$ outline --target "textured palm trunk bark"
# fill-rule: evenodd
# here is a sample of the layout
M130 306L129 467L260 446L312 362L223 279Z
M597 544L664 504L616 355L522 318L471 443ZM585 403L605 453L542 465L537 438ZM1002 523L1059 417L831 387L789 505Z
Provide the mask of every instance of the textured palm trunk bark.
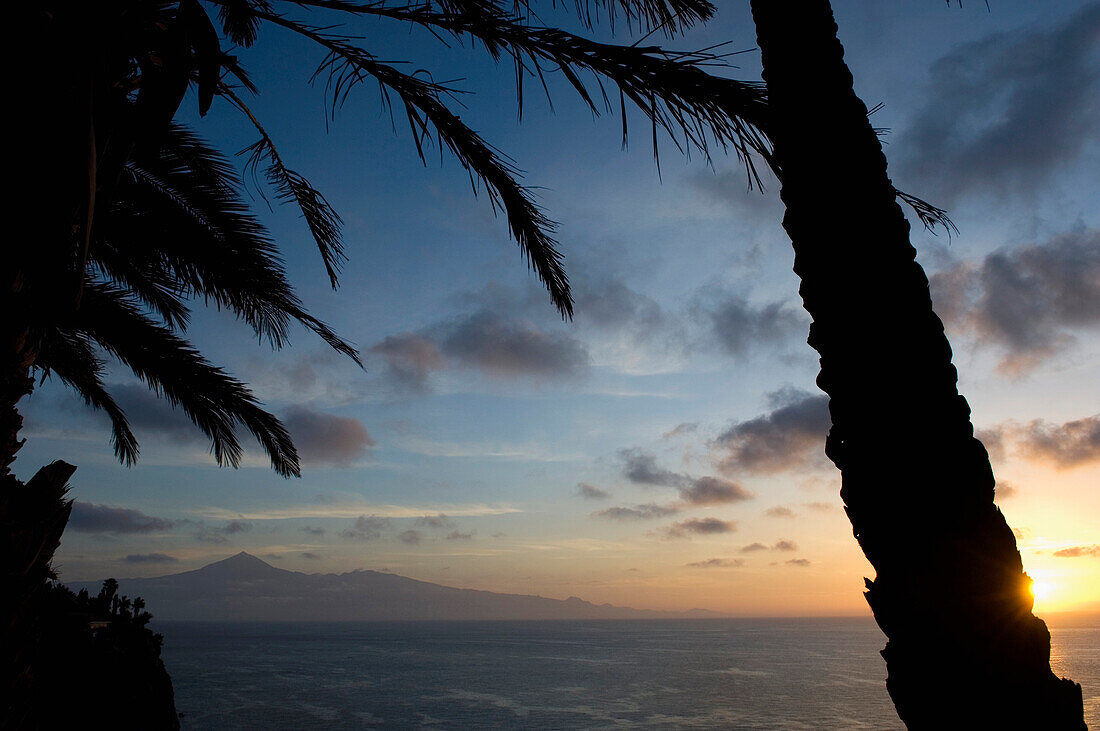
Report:
M887 687L902 720L911 728L1008 727L1084 729L1081 686L1054 676L1049 667L1049 634L1044 623L1032 615L1033 602L1013 533L994 504L994 478L986 450L974 436L968 403L957 391L957 375L942 324L933 311L927 280L909 241L909 225L896 201L881 147L852 84L827 0L753 0L752 9L773 116L771 132L786 211L783 224L792 241L803 304L813 319L808 343L820 354L819 386L829 395L832 424L825 451L842 473L842 495L856 538L877 573L865 596L886 636Z

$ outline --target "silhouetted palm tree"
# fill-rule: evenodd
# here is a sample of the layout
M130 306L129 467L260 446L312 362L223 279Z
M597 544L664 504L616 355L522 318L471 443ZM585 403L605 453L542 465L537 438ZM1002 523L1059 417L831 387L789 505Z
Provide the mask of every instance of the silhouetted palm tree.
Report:
M52 573L49 565L72 506L63 497L74 467L56 461L23 485L9 471L21 443L18 402L33 390L35 374L55 375L111 418L115 453L126 464L137 457L137 444L122 412L103 384L103 354L119 360L157 393L182 409L209 438L218 464L237 465L241 449L233 428L241 424L254 434L281 475L298 474L298 457L282 423L260 406L245 385L211 364L180 335L186 330L188 300L201 298L233 312L278 349L292 320L302 323L339 351L356 358L355 350L305 311L286 280L275 246L241 200L237 177L223 158L173 120L186 93L194 87L203 116L217 97L239 110L258 132L245 166L264 175L279 198L300 208L334 288L343 253L339 216L301 174L288 167L259 119L247 108L247 96L257 88L223 43L251 46L265 24L307 38L324 54L316 74L327 77L333 108L358 84L377 81L384 100L405 113L421 158L429 141L448 149L485 189L562 315L571 316L572 300L550 221L535 204L512 162L468 127L452 110L456 88L377 60L356 36L335 30L330 19L394 21L422 26L435 34L473 39L495 58L509 57L515 65L521 107L523 77L562 74L594 113L609 110L616 89L625 132L626 99L648 116L654 132L667 131L681 148L731 148L745 161L751 181L755 175L748 152L766 150L758 129L767 111L762 85L709 76L702 67L722 62L717 52L668 52L652 46L604 44L532 23L530 9L521 2L507 10L490 0L453 0L392 6L336 0L212 0L221 30L198 0L44 0L32 6L19 30L36 53L21 101L35 115L18 144L33 157L22 180L21 219L35 223L35 233L7 246L0 258L0 493L0 545L9 592L0 604L4 651L17 654L35 643L20 623L25 601ZM705 0L593 0L575 5L585 24L619 19L639 31L672 34L710 17L715 9ZM327 16L319 23L296 21L287 11ZM18 662L3 666L19 674Z
M889 670L888 689L901 717L910 728L1084 728L1081 687L1053 675L1049 666L1050 636L1044 623L1032 615L1033 600L1012 531L994 503L994 478L986 450L974 436L967 403L957 390L957 377L941 321L933 312L927 280L909 241L909 226L895 199L881 147L853 88L828 1L790 2L752 0L773 122L769 129L786 212L783 223L793 243L804 305L813 319L808 343L821 354L818 384L829 396L832 424L825 451L843 473L842 495L856 537L878 575L867 583L867 600L889 641L883 653Z

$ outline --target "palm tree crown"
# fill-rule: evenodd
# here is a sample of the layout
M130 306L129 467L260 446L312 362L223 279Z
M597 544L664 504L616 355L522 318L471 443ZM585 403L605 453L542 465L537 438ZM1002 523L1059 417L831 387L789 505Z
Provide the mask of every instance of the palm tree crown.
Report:
M279 199L299 207L334 289L344 254L340 216L302 174L289 167L247 99L259 89L228 48L253 46L267 27L306 37L322 51L314 77L324 77L333 111L358 85L376 82L386 105L404 111L420 158L430 142L450 151L507 219L508 228L563 317L572 317L573 302L551 221L535 203L512 161L465 124L452 109L458 88L380 61L357 35L337 29L336 22L397 22L422 26L437 36L474 39L494 58L514 63L521 113L524 79L560 72L594 114L609 111L616 90L625 139L627 101L642 111L651 122L655 155L658 129L669 135L680 149L732 149L745 164L750 183L758 181L750 152L767 156L765 95L761 84L717 77L703 71L724 57L715 51L674 52L647 45L611 45L533 23L534 11L527 3L504 6L490 0L399 3L326 0L209 0L80 2L55 0L44 3L34 29L46 50L45 78L58 80L44 106L60 124L48 146L46 170L61 181L56 198L43 202L44 246L21 249L2 263L8 280L21 282L12 299L16 368L36 368L67 383L112 419L114 453L126 464L135 461L139 449L124 414L104 387L104 352L124 364L159 395L182 408L210 440L218 464L238 465L242 449L234 430L239 424L254 434L281 475L298 475L298 457L283 424L264 410L245 385L209 362L184 339L191 301L198 298L230 311L276 348L285 343L291 322L303 324L335 349L359 361L354 348L306 312L286 278L276 246L243 200L239 176L223 155L173 119L189 88L196 90L201 116L220 98L242 114L258 137L244 152L246 172L262 174ZM625 23L632 32L675 34L712 16L715 8L705 0L594 0L574 6L584 25ZM310 23L293 17L308 11Z

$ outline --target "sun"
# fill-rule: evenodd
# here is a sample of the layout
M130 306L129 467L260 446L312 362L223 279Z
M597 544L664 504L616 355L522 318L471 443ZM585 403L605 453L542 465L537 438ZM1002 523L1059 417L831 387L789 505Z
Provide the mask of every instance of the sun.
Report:
M1033 581L1030 587L1030 591L1034 599L1038 602L1042 602L1052 596L1055 592L1057 587L1053 582L1045 581Z

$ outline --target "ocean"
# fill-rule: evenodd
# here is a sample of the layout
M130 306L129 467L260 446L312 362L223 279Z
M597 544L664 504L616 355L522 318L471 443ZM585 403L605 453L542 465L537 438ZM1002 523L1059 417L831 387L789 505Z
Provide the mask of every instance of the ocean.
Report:
M164 660L173 679L183 729L602 729L709 729L902 729L885 690L885 665L878 654L885 640L870 618L847 619L744 619L597 621L370 623L235 623L155 622L153 628L165 635ZM1100 616L1051 620L1054 670L1083 684L1089 726L1100 724Z

